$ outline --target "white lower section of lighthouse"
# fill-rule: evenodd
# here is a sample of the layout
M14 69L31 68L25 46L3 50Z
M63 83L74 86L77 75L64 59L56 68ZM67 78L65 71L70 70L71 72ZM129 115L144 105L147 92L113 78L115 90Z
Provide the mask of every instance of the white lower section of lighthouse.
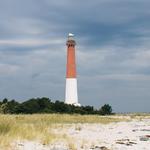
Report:
M66 93L65 98L65 103L70 104L72 104L76 106L80 106L79 102L78 104L78 100L77 85L77 79L75 78L66 78L66 91L65 95Z

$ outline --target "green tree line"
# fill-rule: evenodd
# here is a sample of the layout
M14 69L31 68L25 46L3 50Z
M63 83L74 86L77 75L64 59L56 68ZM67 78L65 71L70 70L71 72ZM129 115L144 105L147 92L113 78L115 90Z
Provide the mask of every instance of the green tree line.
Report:
M25 114L42 113L59 113L76 114L95 114L104 115L108 115L112 114L112 108L109 104L105 104L105 105L98 109L94 109L94 107L92 106L76 106L68 104L63 103L65 102L60 101L56 100L58 101L53 102L48 98L44 97L42 98L33 98L23 102L18 102L15 100L10 100L6 99L6 98L1 101L0 102L0 113L7 114Z

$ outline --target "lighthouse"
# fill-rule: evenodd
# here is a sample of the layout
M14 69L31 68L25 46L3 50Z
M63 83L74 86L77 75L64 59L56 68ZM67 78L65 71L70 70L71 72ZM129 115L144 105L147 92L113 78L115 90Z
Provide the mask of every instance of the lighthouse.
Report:
M78 97L77 84L77 80L76 65L75 48L76 43L74 39L74 34L70 33L68 35L67 43L66 41L67 49L67 57L66 74L66 84L65 99L65 103L67 104L71 104L76 106L80 106L80 104L78 102Z

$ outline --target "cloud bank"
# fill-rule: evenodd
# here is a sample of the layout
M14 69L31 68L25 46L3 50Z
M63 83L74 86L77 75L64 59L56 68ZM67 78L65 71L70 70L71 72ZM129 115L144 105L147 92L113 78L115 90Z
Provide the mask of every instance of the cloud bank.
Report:
M70 0L52 1L46 0L28 0L24 1L16 0L0 0L0 76L0 98L8 97L12 99L14 98L21 101L33 97L39 97L46 96L55 99L64 100L65 84L66 47L66 39L69 32L74 32L77 43L77 60L79 99L80 103L84 105L93 105L98 107L106 103L111 104L114 110L118 112L134 112L132 111L148 112L150 104L150 53L150 23L149 18L150 12L149 8L150 2L147 0L112 0L77 1Z

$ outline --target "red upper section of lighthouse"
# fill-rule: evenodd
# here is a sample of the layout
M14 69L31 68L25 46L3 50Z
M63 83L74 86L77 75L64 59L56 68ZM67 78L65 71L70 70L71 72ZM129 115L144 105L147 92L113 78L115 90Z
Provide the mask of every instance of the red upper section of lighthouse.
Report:
M76 43L75 42L72 38L73 37L69 38L68 36L68 40L66 44L67 46L67 67L66 74L66 78L76 78L76 69L75 54L75 47Z

